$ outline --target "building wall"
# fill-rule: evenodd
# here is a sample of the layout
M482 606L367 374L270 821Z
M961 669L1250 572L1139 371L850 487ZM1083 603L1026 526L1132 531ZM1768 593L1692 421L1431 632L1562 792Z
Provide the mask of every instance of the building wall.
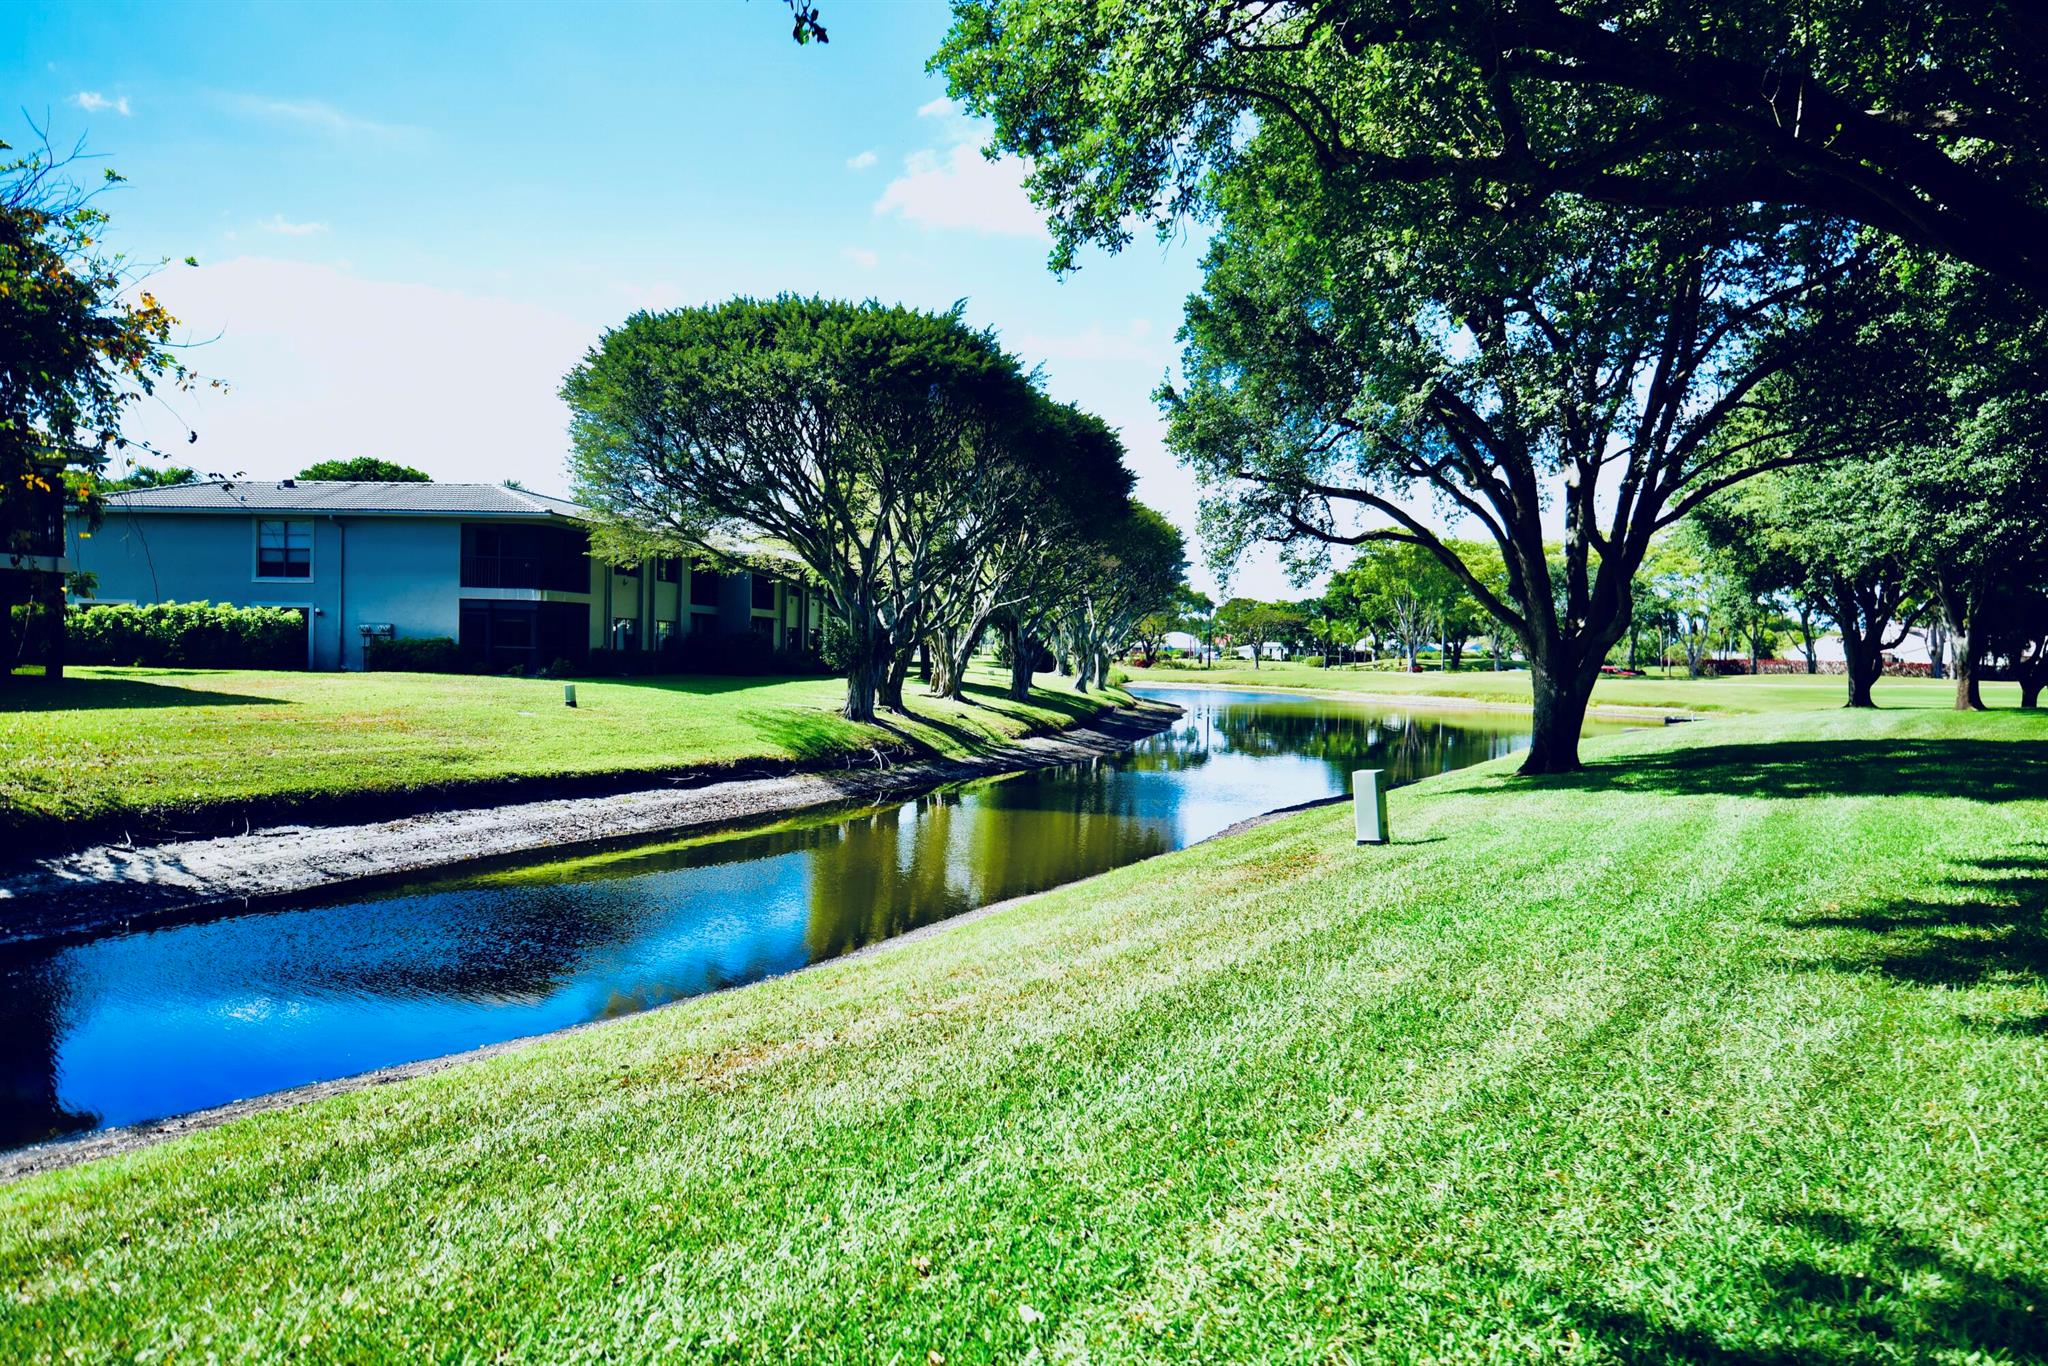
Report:
M778 581L772 608L754 609L750 576L743 572L724 575L716 608L693 608L689 600L691 567L682 564L676 582L663 582L650 562L631 575L593 561L589 593L461 586L462 524L490 518L379 517L374 515L310 516L313 538L310 578L268 580L256 578L256 516L204 514L110 512L100 530L87 536L75 522L69 530L69 551L73 568L97 574L96 600L107 602L207 602L301 608L311 612L310 668L362 668L365 625L390 628L397 637L460 637L460 603L465 599L589 603L591 648L610 646L614 620L635 620L637 646L652 650L660 638L657 622L677 623L687 633L696 617L723 634L747 633L757 617L776 622L776 644L783 645L802 605L808 636L822 630L825 609L817 593L800 594Z

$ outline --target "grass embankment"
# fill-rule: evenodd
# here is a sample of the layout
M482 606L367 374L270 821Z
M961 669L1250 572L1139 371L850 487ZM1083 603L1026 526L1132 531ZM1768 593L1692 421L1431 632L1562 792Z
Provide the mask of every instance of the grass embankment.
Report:
M1505 761L1395 791L1393 847L1355 850L1345 809L1320 809L1071 887L919 943L633 1019L435 1076L262 1117L0 1190L0 1358L250 1355L908 1361L1044 1358L1837 1361L2041 1359L2048 1304L2048 717L1899 712L1737 718L1594 741L1585 775L1529 782Z
M1311 689L1396 697L1453 698L1527 707L1531 696L1527 670L1408 673L1340 667L1328 669L1290 662L1267 663L1255 669L1245 662L1211 669L1191 668L1130 669L1132 682L1190 683L1224 686ZM1595 686L1593 705L1708 714L1801 711L1840 708L1846 700L1846 680L1839 676L1801 674L1689 679L1685 677L1603 678ZM1886 677L1877 684L1874 695L1880 707L1949 708L1954 701L1953 681ZM1985 701L1991 706L2014 707L2018 700L2017 684L1984 684Z
M55 686L21 680L0 696L0 831L50 830L63 823L203 817L210 808L293 804L497 782L726 767L762 761L830 762L887 747L950 755L1087 719L1107 703L1101 693L1083 697L1051 677L1025 703L1010 702L990 676L970 682L962 704L924 696L918 684L908 688L912 716L885 716L885 725L856 725L837 715L845 685L834 679L675 678L578 681L578 707L564 706L560 681L424 674L364 674L88 668Z

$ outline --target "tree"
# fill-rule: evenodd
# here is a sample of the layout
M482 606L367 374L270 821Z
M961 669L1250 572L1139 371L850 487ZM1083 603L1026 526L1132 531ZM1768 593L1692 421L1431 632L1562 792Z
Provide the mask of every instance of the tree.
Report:
M60 556L66 505L96 519L100 505L97 476L115 452L148 449L121 435L126 408L164 385L187 388L197 379L175 356L171 340L175 320L141 283L148 272L104 246L108 215L95 204L97 192L73 181L68 170L79 154L57 154L46 143L19 155L0 142L0 681L10 676L18 657L14 607L37 603L46 679L62 678L63 576L37 562ZM106 169L101 186L118 184L122 177Z
M200 478L198 471L190 467L174 465L159 467L137 464L129 465L127 472L117 477L100 477L97 482L100 491L109 493L140 489L175 486L196 481Z
M1068 548L1112 526L1127 510L1132 480L1118 436L1096 416L1040 397L1037 410L1015 439L1028 457L1004 462L978 483L978 503L968 524L997 530L937 579L924 619L934 661L933 692L958 697L970 657L999 614L1056 593L1046 578L1057 571Z
M1449 187L1513 215L1539 213L1558 196L1679 214L1767 205L1807 222L1850 219L1966 262L2048 297L2048 227L2042 151L2048 128L2048 20L2025 0L1919 0L1915 3L1646 0L1626 7L1581 0L1279 2L1268 0L1168 0L1112 5L1089 0L955 0L953 28L934 60L972 112L994 118L998 145L1031 159L1030 192L1052 212L1056 263L1069 267L1080 242L1124 243L1135 219L1168 219L1197 207L1213 189L1204 177L1260 155L1246 125L1285 126L1309 153L1334 194Z
M1118 520L1097 537L1077 543L1062 572L1064 589L1046 605L1075 669L1074 683L1080 692L1107 682L1109 659L1127 645L1138 619L1171 606L1180 590L1187 565L1183 536L1166 518L1142 503L1130 502Z
M847 717L870 721L892 675L915 650L940 582L1011 528L989 512L988 483L1010 478L1040 400L1025 375L989 332L968 328L958 306L946 313L784 296L661 313L638 312L607 333L562 384L572 415L572 466L580 497L606 519L593 541L600 553L687 552L720 535L771 541L786 547L816 576L849 637Z
M1302 628L1302 618L1296 610L1284 604L1233 596L1222 604L1216 611L1217 627L1238 644L1250 646L1255 670L1259 665L1266 645L1284 639Z
M358 456L353 458L317 462L300 471L295 478L313 481L404 482L417 483L431 482L431 476L421 470L370 456Z
M1881 458L1773 472L1705 504L1695 519L1706 538L1738 562L1780 566L1796 601L1822 600L1842 642L1850 708L1874 707L1873 688L1882 673L1884 653L1898 646L1913 623L1909 608L1920 555L1913 512L1901 499L1894 473ZM1802 622L1814 614L1802 607Z

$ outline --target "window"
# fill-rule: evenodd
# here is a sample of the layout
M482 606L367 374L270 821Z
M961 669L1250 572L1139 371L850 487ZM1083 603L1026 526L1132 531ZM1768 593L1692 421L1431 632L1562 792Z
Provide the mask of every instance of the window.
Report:
M690 601L693 606L714 607L718 605L723 575L714 570L693 567L691 575L690 592Z
M636 619L629 617L619 617L613 619L612 628L611 648L616 651L632 651L638 649L638 629Z
M657 582L674 583L679 582L680 576L681 561L672 557L657 557L654 562L655 574Z
M756 609L772 610L775 604L775 581L761 574L753 574L751 578L751 591L752 607Z
M573 528L511 524L465 523L462 528L460 575L462 587L539 589L583 593L591 591L587 533Z
M533 669L545 667L559 659L578 663L587 658L591 611L585 603L517 602L465 599L460 601L459 647L464 660L496 671L515 666Z
M771 643L775 640L776 629L775 624L772 618L758 617L752 619L750 624L753 633L761 636Z
M299 579L311 578L312 526L311 521L259 520L257 524L257 577Z

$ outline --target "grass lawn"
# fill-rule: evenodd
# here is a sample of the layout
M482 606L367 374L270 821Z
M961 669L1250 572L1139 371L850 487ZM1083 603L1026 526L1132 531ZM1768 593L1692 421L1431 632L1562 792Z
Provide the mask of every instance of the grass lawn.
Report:
M1266 663L1254 669L1248 661L1207 670L1199 668L1129 669L1132 680L1328 690L1394 696L1424 695L1528 705L1530 675L1524 670L1407 673L1338 667L1330 670L1291 662ZM1595 685L1594 705L1705 713L1800 711L1842 707L1846 699L1846 680L1839 676L1773 675L1688 679L1681 674L1668 678L1604 678ZM1886 678L1878 682L1874 695L1880 707L1947 708L1954 704L1953 680ZM2017 707L2017 684L1984 684L1985 701L1991 706Z
M853 757L875 746L911 745L946 754L1086 718L1101 705L1048 676L1027 704L1008 701L993 675L973 679L962 704L926 697L914 682L907 690L914 717L889 717L887 728L852 724L837 715L845 685L835 679L666 678L577 682L579 707L565 708L559 681L449 675L83 668L55 688L22 679L0 697L0 831L47 829L63 821L175 816L226 803L296 800L507 779L739 765L751 761Z
M268 1115L0 1190L0 1359L244 1356L902 1361L1095 1360L2041 1361L2048 1337L2048 716L1900 711L1750 715L1590 741L1591 771L1568 779L1517 780L1510 759L1392 793L1393 847L1354 849L1348 810L1323 808L1053 893L918 943L661 1011L420 1080Z

